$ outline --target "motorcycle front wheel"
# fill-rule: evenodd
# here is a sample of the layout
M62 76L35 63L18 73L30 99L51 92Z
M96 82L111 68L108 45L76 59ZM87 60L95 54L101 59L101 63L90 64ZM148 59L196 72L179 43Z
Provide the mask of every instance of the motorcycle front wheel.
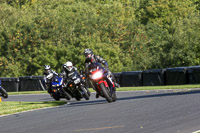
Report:
M53 98L57 101L61 100L60 99L60 97L53 95Z
M112 96L112 99L114 103L117 99L116 92L114 92Z
M5 89L3 87L2 89L1 87L0 92L3 98L8 98L8 95Z
M65 98L68 100L71 100L71 98L70 94L64 91Z
M106 98L106 100L110 103L113 101L111 95L110 96L110 91L108 90L109 89L105 87L104 83L101 83L100 86L102 92L104 97Z
M81 98L77 96L77 97L74 98L78 101L82 100L81 99Z
M49 94L57 101L61 100L60 99L60 97L58 93L51 92L53 93Z

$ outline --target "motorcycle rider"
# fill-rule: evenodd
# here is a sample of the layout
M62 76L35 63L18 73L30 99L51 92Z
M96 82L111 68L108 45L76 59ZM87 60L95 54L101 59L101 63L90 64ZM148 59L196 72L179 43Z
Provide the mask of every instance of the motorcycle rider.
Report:
M43 72L44 77L45 87L46 87L49 94L51 94L51 82L54 76L55 76L59 75L53 70L51 68L49 65L45 65L44 68L44 74Z
M63 69L60 75L64 78L65 83L68 83L68 81L70 78L71 80L74 75L74 73L76 73L80 76L81 76L77 70L77 69L74 65L73 67L73 63L71 61L67 61L63 66ZM84 80L81 78L80 79L83 84L86 84Z
M77 72L77 68L74 66L73 65L71 61L67 61L63 66L63 70L62 70L61 74L66 82L67 82L68 79L72 78L72 77L75 71L76 72Z
M88 73L88 67L90 63L99 63L103 64L105 69L108 71L108 75L111 76L116 87L119 88L119 84L117 83L115 78L112 72L109 70L107 61L102 58L102 57L95 55L94 55L93 51L89 48L88 48L84 50L84 54L86 59L85 60L85 73ZM99 94L97 92L96 94L96 98L99 98Z

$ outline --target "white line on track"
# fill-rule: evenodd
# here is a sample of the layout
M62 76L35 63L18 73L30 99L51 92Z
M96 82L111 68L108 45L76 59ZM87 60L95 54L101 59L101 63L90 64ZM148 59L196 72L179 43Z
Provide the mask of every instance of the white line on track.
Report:
M2 117L14 115L23 113L30 112L38 110L42 110L47 109L56 108L67 105L70 103L66 103L66 104L58 106L48 107L47 107L36 109L29 110L15 113L11 114L4 115L0 115L0 119Z

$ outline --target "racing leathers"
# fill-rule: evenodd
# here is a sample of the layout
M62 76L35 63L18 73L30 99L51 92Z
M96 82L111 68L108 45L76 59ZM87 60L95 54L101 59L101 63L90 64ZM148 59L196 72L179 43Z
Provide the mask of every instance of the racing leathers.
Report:
M116 87L120 87L119 86L116 82L116 80L112 72L109 70L107 61L102 58L103 57L97 56L93 54L93 55L90 56L92 57L86 58L85 63L85 73L87 74L89 72L88 67L90 63L99 63L103 64L105 69L107 70L108 74L108 76L111 76L114 83ZM97 96L96 96L97 98L99 97ZM94 85L96 84L92 84ZM95 87L97 86L93 86Z
M53 79L53 77L58 75L54 70L48 69L50 70L47 70L43 73L44 77L45 87L50 95L51 92L51 86L52 88L51 83Z
M71 71L68 70L64 68L63 69L61 73L61 75L64 79L65 83L68 83L68 80L71 79L72 79L72 78L74 74L74 73L78 73L77 70L78 69L74 66L73 65Z

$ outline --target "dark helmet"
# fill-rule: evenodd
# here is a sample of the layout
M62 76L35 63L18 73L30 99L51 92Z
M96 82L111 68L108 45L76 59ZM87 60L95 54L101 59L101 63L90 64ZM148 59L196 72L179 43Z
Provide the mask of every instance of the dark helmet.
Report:
M90 49L88 48L84 50L84 54L86 58L89 54L93 55L93 51Z

